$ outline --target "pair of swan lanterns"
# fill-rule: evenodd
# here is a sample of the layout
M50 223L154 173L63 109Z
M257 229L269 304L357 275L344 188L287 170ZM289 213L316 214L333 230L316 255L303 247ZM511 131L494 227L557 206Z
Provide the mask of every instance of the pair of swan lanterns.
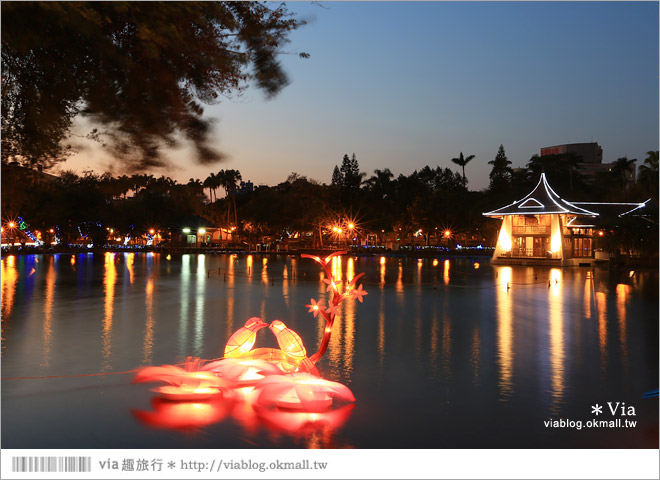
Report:
M334 321L341 303L348 298L356 299L361 302L367 293L356 281L365 274L357 275L344 285L336 280L329 265L333 258L347 252L336 252L325 258L305 254L301 257L311 258L322 266L329 295L327 306L313 298L306 306L315 318L320 314L325 321L324 334L318 351L309 357L303 342L299 335L278 319L268 324L258 317L252 317L227 340L223 358L209 362L189 358L182 367L174 365L150 366L138 370L133 383L161 382L166 384L152 390L160 395L152 403L156 412L135 412L137 417L151 425L167 428L184 428L218 422L232 412L238 412L239 419L249 423L252 415L284 431L304 431L303 426L317 423L336 427L345 421L353 407L355 397L349 388L343 384L322 378L316 365L328 347ZM280 348L254 348L258 331L267 327L273 334ZM239 409L230 406L241 403ZM246 408L252 414L246 415Z

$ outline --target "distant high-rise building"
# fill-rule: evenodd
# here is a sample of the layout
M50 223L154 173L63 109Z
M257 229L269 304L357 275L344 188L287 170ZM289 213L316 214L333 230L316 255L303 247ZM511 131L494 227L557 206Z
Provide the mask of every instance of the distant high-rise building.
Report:
M552 155L573 154L581 158L578 164L578 172L588 181L593 181L597 173L609 170L613 167L615 162L607 163L603 163L603 151L596 141L588 143L578 143L558 145L541 148L541 156ZM627 184L631 184L635 183L636 175L636 165L633 165L632 171L627 174Z
M603 151L596 141L589 143L578 143L558 145L541 148L541 156L564 154L574 154L582 158L580 163L591 164L602 164L603 156Z

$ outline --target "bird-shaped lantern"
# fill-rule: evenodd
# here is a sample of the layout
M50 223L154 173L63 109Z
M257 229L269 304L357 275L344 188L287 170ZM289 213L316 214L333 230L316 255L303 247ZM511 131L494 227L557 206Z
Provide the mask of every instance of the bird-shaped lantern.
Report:
M269 325L257 317L252 317L246 321L245 326L236 331L229 339L226 345L224 353L225 357L239 358L243 356L252 349L256 340L256 335L259 330Z

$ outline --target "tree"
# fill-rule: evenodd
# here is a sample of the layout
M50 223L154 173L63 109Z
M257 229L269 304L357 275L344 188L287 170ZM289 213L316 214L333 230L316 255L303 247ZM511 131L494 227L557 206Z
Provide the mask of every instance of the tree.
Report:
M336 186L334 187L340 188L343 182L343 178L338 166L336 164L335 166L332 175L331 185Z
M508 160L503 146L501 144L494 160L488 162L488 164L493 165L492 169L489 175L490 181L489 190L494 193L504 193L508 191L510 186L513 171L510 166L512 162Z
M626 155L617 159L611 169L611 173L613 174L616 183L619 188L624 189L629 183L628 179L631 177L634 172L634 165L637 160L635 159L628 160Z
M248 83L254 82L271 97L287 84L287 78L276 58L290 31L301 25L282 4L274 9L265 2L2 2L2 160L15 160L27 165L49 166L65 158L72 150L63 142L70 136L75 116L83 114L103 129L91 131L92 137L100 139L131 166L139 168L164 165L162 148L176 146L178 136L194 144L197 162L216 162L222 155L209 145L211 122L203 116L203 105L217 102L219 97L243 90Z
M462 171L463 187L466 188L467 182L467 180L465 174L465 167L471 160L475 158L474 154L467 157L464 157L462 152L460 152L460 154L458 158L452 158L452 162L462 167Z
M389 168L382 169L374 169L374 175L365 182L368 189L377 194L376 197L382 200L387 194L391 193L391 189L393 174Z
M350 160L348 155L344 155L340 171L342 178L342 187L345 192L349 194L355 194L359 190L363 175L359 172L359 165L354 152Z
M333 170L332 185L339 188L340 193L340 197L344 206L352 205L355 198L359 193L362 180L365 174L359 171L359 165L354 152L350 159L346 153L343 157L341 167L337 167Z
M235 226L238 227L237 210L236 206L235 193L238 188L238 182L242 181L242 176L238 170L230 169L225 170L220 170L216 176L219 178L220 184L225 191L225 197L228 202L227 218L227 225L229 225L230 220L229 220L231 212L231 207L233 204L234 210L234 214ZM229 203L230 196L231 198L231 203Z
M638 183L643 192L653 198L657 203L658 199L659 173L658 159L659 153L658 151L648 151L643 165L640 165L638 175Z
M212 204L214 201L214 197L217 201L217 197L215 194L216 189L221 186L221 182L220 178L213 173L209 173L211 174L205 179L204 183L204 187L209 189L209 198Z
M527 172L532 182L538 181L541 173L545 173L548 180L559 193L573 192L575 189L579 192L584 191L585 186L582 177L577 170L581 157L572 153L565 153L539 156L537 153L531 157L527 165Z

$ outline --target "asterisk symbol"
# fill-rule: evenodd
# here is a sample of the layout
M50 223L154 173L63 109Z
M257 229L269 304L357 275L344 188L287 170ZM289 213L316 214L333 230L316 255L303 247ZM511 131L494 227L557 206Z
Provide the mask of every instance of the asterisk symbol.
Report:
M175 468L176 465L174 461L170 461L169 463L168 461L168 468L172 469Z
M592 406L592 413L596 414L594 415L602 414L602 409L603 407L597 404L594 406Z

